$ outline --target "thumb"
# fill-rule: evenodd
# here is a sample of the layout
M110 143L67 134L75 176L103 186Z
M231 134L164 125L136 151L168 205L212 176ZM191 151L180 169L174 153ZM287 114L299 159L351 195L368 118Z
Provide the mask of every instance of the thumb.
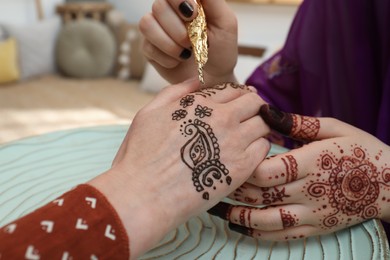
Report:
M204 10L208 24L221 28L230 28L234 27L235 28L237 23L234 12L226 2L225 0L202 0L200 1L204 9Z
M261 107L259 113L265 122L274 130L291 138L303 141L312 141L344 136L345 136L353 132L362 131L350 125L333 118L324 118L304 116L301 115L283 112L273 106L266 104Z

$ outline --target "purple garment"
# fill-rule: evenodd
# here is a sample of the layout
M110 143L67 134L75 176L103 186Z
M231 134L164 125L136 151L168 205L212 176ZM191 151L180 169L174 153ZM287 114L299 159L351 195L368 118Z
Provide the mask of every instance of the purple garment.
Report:
M299 9L291 28L286 42L282 50L256 69L246 83L257 87L261 96L267 101L285 111L314 116L325 116L334 117L366 131L376 136L384 142L390 145L390 1L386 0L305 0Z

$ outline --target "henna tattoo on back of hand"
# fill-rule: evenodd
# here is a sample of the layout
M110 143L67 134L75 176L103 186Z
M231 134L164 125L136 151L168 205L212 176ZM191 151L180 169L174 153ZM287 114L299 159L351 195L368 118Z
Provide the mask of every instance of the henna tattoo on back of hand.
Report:
M312 181L304 187L310 200L324 201L324 209L329 205L334 211L330 214L325 214L321 220L323 229L327 229L335 226L344 224L347 225L354 220L363 220L375 218L379 215L381 210L378 203L378 199L380 194L380 186L383 185L389 187L387 183L390 180L386 178L390 170L386 168L381 171L371 162L367 152L360 147L357 146L353 147L351 156L343 155L344 151L340 149L341 156L338 158L332 153L325 151L321 156L318 164L320 172L312 175L317 177L316 181ZM322 210L319 207L318 211Z
M219 160L220 158L219 153L220 153L218 141L209 125L197 119L193 121L183 122L181 131L183 136L189 139L180 150L182 160L192 171L192 180L197 192L203 192L202 196L205 201L209 199L209 190L216 190L216 182L223 184L231 185L232 179L229 175L229 170Z

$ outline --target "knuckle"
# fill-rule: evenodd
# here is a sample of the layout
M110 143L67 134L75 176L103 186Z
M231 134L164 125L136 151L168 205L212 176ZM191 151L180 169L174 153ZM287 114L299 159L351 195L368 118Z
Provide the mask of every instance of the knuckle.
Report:
M153 22L154 18L152 14L150 13L148 13L141 17L140 22L139 20L138 28L141 33L145 36L146 36L148 32L149 32L152 27Z

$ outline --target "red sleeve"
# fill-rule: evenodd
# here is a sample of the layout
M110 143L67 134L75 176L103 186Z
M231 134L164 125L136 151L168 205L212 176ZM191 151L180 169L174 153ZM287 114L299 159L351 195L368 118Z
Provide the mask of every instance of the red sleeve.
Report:
M88 185L80 185L53 201L33 212L7 225L0 229L0 259L121 259L129 259L129 241L122 223L114 209L105 197L97 190L93 187Z

